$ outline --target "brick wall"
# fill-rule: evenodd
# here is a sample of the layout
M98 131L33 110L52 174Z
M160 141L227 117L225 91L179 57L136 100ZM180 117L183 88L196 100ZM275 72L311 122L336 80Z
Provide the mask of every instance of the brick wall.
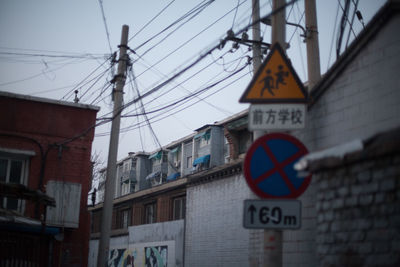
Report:
M27 185L30 189L45 191L45 186L49 180L77 183L81 184L81 193L78 229L64 229L64 241L54 241L54 261L66 265L80 264L80 266L86 266L90 228L90 218L87 209L87 199L91 177L91 165L90 158L92 142L94 135L94 129L89 128L95 124L95 120L97 111L96 107L49 100L38 98L33 98L5 93L1 93L0 98L0 148L7 149L32 150L37 154L30 159ZM27 203L24 216L40 218L44 213L44 208L38 209L40 213L36 214L35 205ZM43 179L40 183L40 171L43 160L40 148L47 154ZM78 135L87 132L78 138L62 143ZM74 246L80 249L72 249Z
M317 231L317 249L319 266L400 266L400 154L396 156L388 156L359 163L344 166L322 172L315 177L317 189L317 212L318 216Z
M186 230L185 243L185 266L248 266L249 259L260 264L262 262L260 250L263 247L262 242L263 230L248 230L242 227L243 215L243 200L256 198L247 185L242 175L235 175L227 178L187 188Z

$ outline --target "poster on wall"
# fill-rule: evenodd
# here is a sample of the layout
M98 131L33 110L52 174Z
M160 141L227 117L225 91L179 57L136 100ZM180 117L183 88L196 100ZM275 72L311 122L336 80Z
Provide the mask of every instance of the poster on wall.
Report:
M137 254L136 251L133 251L125 248L121 248L119 249L111 249L110 252L108 264L109 267L131 267L135 266L135 258L137 258Z
M145 256L145 267L167 267L168 246L152 246L150 247L146 247L144 248Z

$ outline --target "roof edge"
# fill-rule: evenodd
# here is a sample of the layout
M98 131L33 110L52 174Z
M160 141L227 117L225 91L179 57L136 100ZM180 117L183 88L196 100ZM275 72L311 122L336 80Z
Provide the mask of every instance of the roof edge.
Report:
M27 95L12 93L10 92L0 91L0 97L4 97L13 98L30 101L46 103L51 104L67 106L75 108L88 109L96 111L100 111L100 107L98 106L87 104L69 102L40 97L38 97Z

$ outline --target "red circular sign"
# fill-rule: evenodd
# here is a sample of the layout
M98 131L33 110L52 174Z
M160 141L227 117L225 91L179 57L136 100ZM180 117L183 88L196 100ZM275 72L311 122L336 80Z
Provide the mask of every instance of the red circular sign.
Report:
M296 138L287 134L279 133L272 133L261 137L253 143L246 154L244 162L244 175L249 186L255 194L262 198L275 198L294 199L301 195L307 188L311 180L311 174L306 177L299 177L296 170L292 167L300 158L308 153L307 148Z

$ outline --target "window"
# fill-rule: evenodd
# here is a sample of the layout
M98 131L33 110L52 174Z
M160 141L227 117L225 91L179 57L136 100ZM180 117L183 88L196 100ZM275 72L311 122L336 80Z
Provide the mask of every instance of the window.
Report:
M80 202L82 189L82 185L78 183L65 182L59 181L49 180L46 185L46 194L49 196L54 198L56 202L56 207L52 207L48 206L46 216L46 223L52 226L75 228L79 228Z
M185 196L181 196L173 199L173 220L178 220L183 219L185 218L186 202L186 198Z
M200 148L204 147L210 144L210 138L204 139L206 138L200 138L199 145Z
M130 168L131 165L130 160L128 160L124 162L123 165L123 173L126 174L124 173L129 172Z
M125 195L130 193L130 189L131 189L129 182L129 180L125 180L124 182L121 182L121 196Z
M26 178L27 177L28 163L26 159L19 158L17 156L13 157L0 157L0 182L18 184L25 184ZM5 209L14 210L19 212L23 212L23 201L15 198L7 197L0 197L0 203L1 207Z
M225 136L224 139L224 162L227 163L230 161L230 148L229 141Z
M246 153L247 149L251 146L252 142L252 137L251 133L245 130L238 132L238 136L240 136L238 145L239 147L239 154L243 154Z
M92 233L96 233L100 232L101 218L102 211L100 209L99 211L95 211L90 214L92 214L91 225L91 231Z
M154 202L155 203L150 203L145 205L144 223L146 224L155 223L156 221L156 203Z
M171 157L173 164L173 168L174 166L175 170L179 169L180 165L181 155L181 151L180 146L178 146L170 151Z
M124 209L119 212L118 217L117 228L122 229L127 229L129 225L130 227L131 217L131 213L130 209Z
M192 166L192 156L188 156L186 162L186 168L191 168Z
M207 130L207 131L199 133L196 135L195 135L194 139L196 140L197 144L198 147L201 148L206 146L210 144L210 138L211 134L210 130Z

